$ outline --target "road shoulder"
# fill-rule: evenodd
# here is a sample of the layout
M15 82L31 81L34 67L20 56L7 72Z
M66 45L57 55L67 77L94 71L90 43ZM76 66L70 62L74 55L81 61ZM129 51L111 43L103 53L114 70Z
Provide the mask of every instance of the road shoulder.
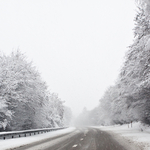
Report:
M128 150L144 150L144 145L140 145L138 142L138 144L131 140L120 135L119 134L112 131L104 131L111 135L112 138L117 141L117 142Z
M124 147L127 147L127 149L134 150L150 150L150 127L146 125L144 125L139 122L136 122L131 125L133 126L126 124L122 125L106 126L100 126L94 127L107 132L108 133L116 139L116 141L120 142Z

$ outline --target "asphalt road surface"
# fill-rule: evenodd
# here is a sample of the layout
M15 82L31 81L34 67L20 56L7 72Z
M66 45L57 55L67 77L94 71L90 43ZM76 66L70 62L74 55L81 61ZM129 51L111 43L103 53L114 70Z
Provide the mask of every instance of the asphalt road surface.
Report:
M38 142L33 143L28 145L17 148L14 150L128 150L122 146L122 145L109 134L108 133L95 128L77 128L76 130L68 134L63 135L55 137L56 138L51 138Z

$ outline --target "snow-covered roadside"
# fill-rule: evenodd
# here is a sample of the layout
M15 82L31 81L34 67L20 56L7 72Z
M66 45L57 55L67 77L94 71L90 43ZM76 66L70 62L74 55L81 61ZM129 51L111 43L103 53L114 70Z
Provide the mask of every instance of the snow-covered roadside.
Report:
M56 131L54 131L47 133L37 135L26 137L16 138L14 139L0 140L0 150L4 150L12 148L20 147L20 146L29 144L35 142L45 139L49 138L54 137L68 133L69 133L75 130L76 128L71 127L71 128L64 129Z
M99 129L109 132L114 133L118 138L118 140L120 136L123 137L124 140L128 141L128 142L131 146L132 144L138 147L140 148L138 149L145 150L150 150L150 126L141 124L140 122L134 122L136 123L132 123L132 129L131 127L131 123L128 128L128 124L122 125L108 126L104 126L98 127Z

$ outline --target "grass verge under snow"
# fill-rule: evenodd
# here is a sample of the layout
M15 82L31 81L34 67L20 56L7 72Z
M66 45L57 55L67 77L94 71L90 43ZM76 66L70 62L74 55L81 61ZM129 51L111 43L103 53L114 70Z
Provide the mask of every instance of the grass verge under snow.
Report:
M102 130L110 132L110 131L117 134L117 135L122 137L130 143L135 145L139 147L142 150L150 150L150 126L142 124L143 123L138 122L134 122L133 124L132 122L132 128L130 123L130 125L127 124L121 125L108 126L104 126L98 127Z

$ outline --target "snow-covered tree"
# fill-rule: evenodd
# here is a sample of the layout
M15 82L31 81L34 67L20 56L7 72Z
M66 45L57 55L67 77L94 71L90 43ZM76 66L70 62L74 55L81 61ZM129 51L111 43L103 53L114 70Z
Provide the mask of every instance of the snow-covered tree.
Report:
M63 104L64 102L59 99L58 94L54 93L52 93L49 98L50 103L48 104L50 104L49 108L50 106L49 113L48 112L49 116L48 116L51 121L53 126L58 126L56 127L61 126L62 128L63 124L64 108Z
M9 130L14 130L31 129L36 128L49 127L62 126L63 110L63 104L60 100L56 94L49 94L47 85L41 78L40 74L38 72L35 67L33 67L32 63L27 62L25 56L19 52L13 53L9 56L1 56L0 59L1 63L0 64L0 102L1 106L0 113L0 124L4 129L4 124L8 123ZM51 118L48 116L53 116L50 121L48 118Z
M126 56L125 62L122 68L115 86L108 89L105 93L103 97L100 101L99 110L99 118L98 116L99 123L103 124L126 123L133 121L141 121L150 124L150 68L150 14L150 0L137 0L138 4L138 10L137 14L135 18L135 25L134 32L135 36L134 43L130 46Z
M70 125L73 118L72 112L70 108L66 106L65 105L64 109L63 122L64 126L69 126Z

